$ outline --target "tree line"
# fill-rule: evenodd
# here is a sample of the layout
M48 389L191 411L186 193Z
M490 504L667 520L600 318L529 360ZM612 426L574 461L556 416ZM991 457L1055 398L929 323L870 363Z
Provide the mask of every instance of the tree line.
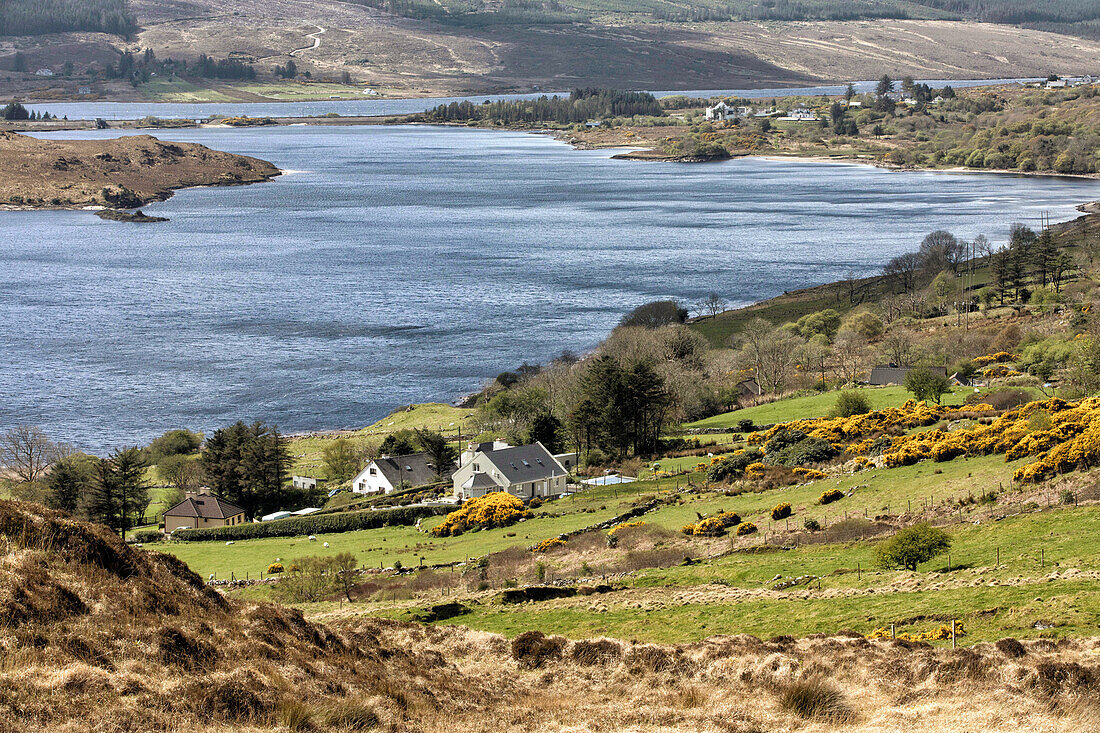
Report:
M128 38L133 34L137 26L129 7L128 0L5 0L0 6L0 36L7 35L18 36L79 31L108 33Z
M490 101L481 104L465 101L442 105L412 118L420 121L441 122L480 121L505 124L520 123L554 122L568 124L612 117L649 116L663 116L664 112L658 100L651 94L644 92L628 92L604 89L588 88L573 90L568 97L544 96L532 100Z

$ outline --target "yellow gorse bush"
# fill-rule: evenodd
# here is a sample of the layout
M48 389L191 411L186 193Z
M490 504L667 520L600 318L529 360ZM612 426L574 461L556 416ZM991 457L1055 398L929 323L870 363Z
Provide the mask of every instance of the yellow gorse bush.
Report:
M792 510L790 503L784 502L776 505L771 511L771 516L773 520L781 520L791 516Z
M635 521L623 522L616 525L609 530L609 535L613 535L625 529L642 526L646 524L646 521L637 520Z
M1016 357L1007 352L1002 351L978 357L972 360L975 365L980 368L993 364L1015 361Z
M751 522L744 522L737 527L736 534L738 536L746 536L757 532L757 526Z
M1073 403L1055 398L1032 402L999 416L989 424L948 431L932 431L895 438L883 456L887 467L908 465L927 459L943 462L962 456L1005 454L1006 462L1034 456L1036 460L1017 469L1013 479L1022 482L1038 481L1057 474L1100 465L1100 398L1089 398ZM1035 431L1028 422L1037 413L1049 414L1049 428Z
M535 553L544 553L556 547L562 547L567 544L564 540L555 537L546 539L537 544L531 551Z
M896 638L906 641L915 642L945 641L951 639L951 623L946 623L932 630L921 632L902 632L896 634ZM890 630L884 627L879 627L867 635L867 639L890 639ZM955 634L956 638L967 635L961 621L955 621Z
M467 501L461 508L448 514L444 521L431 530L435 536L449 536L459 534L469 529L503 527L513 523L530 514L520 499L506 492L493 492Z
M791 469L794 474L805 478L809 480L817 480L827 477L826 473L816 469L801 467L795 467Z
M819 498L819 503L823 505L835 502L843 498L844 496L843 492L838 489L829 489L822 493Z
M693 524L684 525L681 529L682 534L696 536L709 536L714 537L724 535L729 527L740 523L741 518L738 514L731 512L722 512L716 515L704 518Z
M266 572L269 574L276 574L284 572L284 566L280 563L275 562L269 565Z

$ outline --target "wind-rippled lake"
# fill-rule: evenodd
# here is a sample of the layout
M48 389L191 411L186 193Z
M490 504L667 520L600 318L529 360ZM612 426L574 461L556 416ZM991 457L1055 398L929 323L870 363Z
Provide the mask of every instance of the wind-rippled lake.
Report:
M1043 211L1057 221L1074 217L1076 204L1099 198L1097 181L956 173L896 173L863 166L749 159L702 165L611 161L612 151L576 151L545 136L458 128L340 126L158 131L157 136L257 156L289 172L272 182L245 187L192 189L144 209L172 220L147 226L103 221L88 212L0 212L0 430L16 424L39 424L53 437L96 452L143 442L171 427L209 430L239 419L272 421L287 431L363 426L407 402L453 399L503 370L595 346L631 307L669 296L695 303L713 289L733 304L747 303L800 287L877 272L890 257L914 248L928 231L942 227L968 239L982 233L1001 244L1014 220L1037 224ZM66 133L57 137L112 137L118 131Z

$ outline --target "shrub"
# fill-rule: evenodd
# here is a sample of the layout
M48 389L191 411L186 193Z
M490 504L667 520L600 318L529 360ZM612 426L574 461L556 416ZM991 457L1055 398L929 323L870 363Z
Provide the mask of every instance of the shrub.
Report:
M736 536L745 536L750 535L758 531L756 525L751 522L745 522L738 525L736 532Z
M564 540L555 537L546 539L537 544L531 551L535 553L544 553L557 547L563 547L567 544Z
M779 702L782 709L798 717L809 720L823 720L837 722L849 721L853 716L841 690L832 683L820 677L795 680L780 693Z
M805 520L803 525L806 530L812 532L816 532L821 530L821 524L816 520L811 518Z
M835 457L840 452L830 441L821 438L809 437L774 454L769 453L767 457L768 462L774 465L799 466L827 461Z
M829 489L822 493L819 498L819 503L822 505L826 505L842 499L844 496L843 492L838 489Z
M131 533L127 538L127 542L137 544L144 544L157 542L164 539L163 533L159 530L140 530Z
M719 482L741 477L748 466L759 461L763 458L763 454L759 449L749 448L740 453L726 457L712 464L707 470L707 478L711 481Z
M710 517L706 517L693 524L686 525L680 529L685 534L695 536L702 536L717 537L725 535L728 528L741 523L741 518L738 514L731 512L722 512Z
M401 507L387 510L332 513L290 518L268 522L200 529L191 529L173 534L173 538L182 541L222 541L272 537L288 537L337 533L391 526L405 526L415 524L416 520L445 513L446 507Z
M849 417L870 412L872 408L868 399L864 394L856 390L849 390L840 393L837 397L836 403L830 414L833 417Z
M469 500L459 509L448 514L444 521L432 529L432 534L439 536L453 536L473 528L493 528L507 526L531 514L520 499L506 492L497 491Z
M780 520L788 518L792 515L792 509L789 503L784 502L775 506L771 511L771 516L773 520Z
M755 426L753 420L749 419L742 419L737 422L737 431L744 433L752 432Z
M284 566L280 563L275 562L269 565L267 569L267 574L278 574L284 572Z
M951 384L947 377L933 372L926 368L919 368L909 371L906 375L904 381L904 388L912 393L917 400L932 400L939 405L942 395L951 392Z
M1010 658L1017 658L1027 655L1026 649L1021 642L1014 638L1009 637L998 640L995 644L997 649Z
M527 631L518 635L511 643L511 655L521 666L531 669L538 668L550 661L561 658L565 642L564 638L554 636L548 637L540 631Z
M948 550L951 545L950 537L945 531L926 524L919 524L902 529L890 539L875 547L874 554L876 562L879 566L887 569L902 568L915 571L919 564L927 561Z

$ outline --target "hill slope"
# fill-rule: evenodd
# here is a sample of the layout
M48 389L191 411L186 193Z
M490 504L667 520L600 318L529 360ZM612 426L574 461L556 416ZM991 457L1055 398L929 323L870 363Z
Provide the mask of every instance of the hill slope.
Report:
M1100 671L1091 665L1095 641L987 644L954 652L906 642L869 642L857 635L764 641L749 637L717 637L701 643L672 647L607 640L573 641L531 633L510 642L494 634L352 617L336 618L328 626L307 622L295 609L223 599L176 560L126 546L106 530L30 504L0 501L0 644L6 660L0 675L0 728L7 730L337 730L514 731L595 729L768 731L800 729L808 709L792 703L804 681L829 676L832 703L814 729L909 731L914 714L929 730L1085 730L1100 720Z

